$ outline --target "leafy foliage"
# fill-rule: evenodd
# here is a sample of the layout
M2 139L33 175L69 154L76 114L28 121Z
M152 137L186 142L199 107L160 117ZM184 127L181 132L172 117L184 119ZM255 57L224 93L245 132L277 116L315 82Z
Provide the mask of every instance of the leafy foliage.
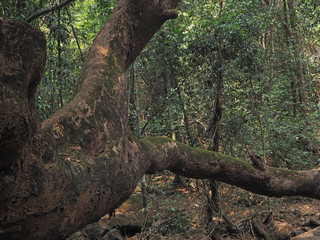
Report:
M258 155L265 157L269 165L293 168L313 167L319 160L319 99L320 95L319 72L319 56L320 6L317 1L307 0L294 1L290 0L282 0L272 5L270 1L247 0L239 1L233 0L223 1L223 7L219 6L220 1L184 0L180 6L178 19L167 22L151 41L127 73L128 91L130 102L130 123L133 130L146 136L153 135L163 135L174 136L179 140L201 148L210 148L214 132L210 128L214 114L214 105L219 74L223 74L223 117L221 127L220 151L242 158L247 158L244 148L246 144L250 145ZM42 119L46 118L69 102L76 92L78 78L83 60L94 38L110 15L116 4L117 0L85 0L80 3L76 1L64 8L34 20L32 24L43 30L47 36L48 49L46 70L38 90L37 106ZM55 5L56 1L46 0L3 0L0 4L0 14L8 18L25 19L37 11Z
M291 36L286 37L282 15L284 10L280 4L276 7L256 1L225 1L220 18L218 2L206 1L184 1L180 9L180 15L177 21L166 23L150 43L133 67L140 85L140 102L141 110L138 114L142 116L145 135L177 135L179 140L191 143L203 148L208 148L213 135L209 130L212 119L217 80L219 71L223 73L224 80L223 115L221 145L221 150L230 154L245 158L244 145L248 144L254 147L258 155L265 156L269 165L293 168L313 167L319 159L319 106L319 91L315 86L319 80L315 67L319 62L316 51L319 47L315 36L306 34L307 29L316 30L319 7L309 2L309 7L302 3L295 6L295 11L300 22L305 28L295 30L304 36L303 42L311 46L298 50ZM222 48L223 66L219 66L218 48ZM299 83L299 74L304 76L305 86ZM303 62L303 68L299 69L297 62ZM137 114L131 104L132 114ZM287 45L288 37L291 43Z

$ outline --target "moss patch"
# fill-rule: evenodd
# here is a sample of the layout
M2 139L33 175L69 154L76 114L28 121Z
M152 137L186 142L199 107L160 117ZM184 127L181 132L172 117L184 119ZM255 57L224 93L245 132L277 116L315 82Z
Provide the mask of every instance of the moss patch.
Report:
M150 141L153 144L157 146L162 146L167 143L173 142L173 140L167 137L163 136L160 136L156 137L148 137L146 140Z
M280 174L286 178L291 177L289 178L294 177L299 177L300 175L300 173L298 171L285 169L271 167L268 169L275 171Z

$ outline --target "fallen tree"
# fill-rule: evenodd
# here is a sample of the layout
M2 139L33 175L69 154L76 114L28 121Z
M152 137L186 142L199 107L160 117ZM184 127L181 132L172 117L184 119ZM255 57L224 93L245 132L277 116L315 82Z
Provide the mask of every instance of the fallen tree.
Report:
M178 174L189 177L214 179L241 187L253 192L275 197L298 195L320 199L320 170L294 171L273 168L259 169L248 163L219 153L196 149L164 137L156 137L139 140L133 137L128 128L127 95L124 73L150 39L166 20L177 17L175 9L180 0L121 0L114 12L95 40L84 63L80 78L81 86L78 93L70 103L50 118L39 124L35 109L35 91L44 69L46 44L44 35L38 30L26 23L0 18L0 205L0 239L63 239L81 227L100 218L117 207L129 197L143 174L159 172L166 169Z

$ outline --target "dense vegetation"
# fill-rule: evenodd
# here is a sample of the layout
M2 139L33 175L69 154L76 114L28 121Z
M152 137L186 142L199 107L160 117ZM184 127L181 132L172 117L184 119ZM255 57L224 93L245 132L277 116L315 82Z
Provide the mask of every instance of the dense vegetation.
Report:
M319 162L319 121L320 93L319 58L320 4L313 0L299 1L288 0L254 1L204 1L192 0L183 2L179 8L180 13L178 19L167 22L152 40L127 72L127 84L129 100L130 127L138 137L158 135L166 135L195 147L219 151L243 159L248 158L244 146L249 146L271 166L293 169L313 168ZM95 37L116 5L118 1L85 0L81 2L75 1L65 7L33 20L32 23L47 34L47 59L46 70L38 90L37 101L38 110L42 119L47 118L70 101L76 92L81 65ZM12 1L5 0L0 3L1 16L25 20L35 12L61 2L45 1L18 0Z
M139 85L139 109L132 100L131 114L141 119L140 127L143 134L176 134L179 139L192 145L210 149L215 130L212 125L215 114L215 103L220 81L222 81L222 105L223 111L221 125L220 151L241 157L245 156L244 145L253 146L260 156L264 156L270 165L292 168L313 167L319 157L319 140L316 136L319 132L319 85L319 68L319 47L317 42L319 34L319 6L312 2L295 3L283 1L277 1L269 4L258 1L225 1L221 10L218 3L198 1L184 1L178 21L172 21L162 28L128 74L132 84L133 74Z
M188 0L181 3L179 18L166 23L149 44L127 74L127 78L130 101L130 123L137 136L166 135L200 148L212 149L217 128L214 118L217 114L216 103L218 94L223 111L219 125L220 151L242 158L247 155L244 146L249 145L272 166L294 168L309 168L315 166L319 159L319 58L320 4L314 0L297 1L287 0L257 1L208 1ZM47 35L48 47L46 71L38 91L38 109L42 118L47 118L71 100L76 90L78 75L84 57L96 35L118 1L86 0L81 2L75 2L65 7L32 21L34 25L41 28ZM26 19L34 13L49 6L54 6L55 2L51 1L15 0L17 1L1 1L0 11L4 17Z

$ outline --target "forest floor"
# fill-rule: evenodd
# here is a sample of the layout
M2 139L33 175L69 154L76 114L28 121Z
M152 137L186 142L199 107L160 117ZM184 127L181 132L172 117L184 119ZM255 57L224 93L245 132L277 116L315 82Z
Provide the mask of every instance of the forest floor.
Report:
M148 201L148 206L144 210L142 202L141 188L138 186L131 198L119 208L116 211L116 218L107 221L113 221L113 225L123 224L122 219L126 219L134 225L135 221L144 226L141 233L125 239L175 239L179 240L186 239L210 239L209 235L212 233L224 240L241 239L245 240L258 239L261 231L256 229L260 225L267 235L277 232L285 233L286 237L296 231L306 231L312 229L319 220L320 212L320 201L301 197L269 198L259 195L250 193L246 191L236 187L221 183L219 186L219 197L220 213L214 213L213 221L208 231L207 214L207 201L208 183L207 181L182 178L182 184L174 184L174 175L168 172L147 177ZM237 230L231 233L222 215L228 216L232 223L236 226ZM272 237L268 239L278 239Z

